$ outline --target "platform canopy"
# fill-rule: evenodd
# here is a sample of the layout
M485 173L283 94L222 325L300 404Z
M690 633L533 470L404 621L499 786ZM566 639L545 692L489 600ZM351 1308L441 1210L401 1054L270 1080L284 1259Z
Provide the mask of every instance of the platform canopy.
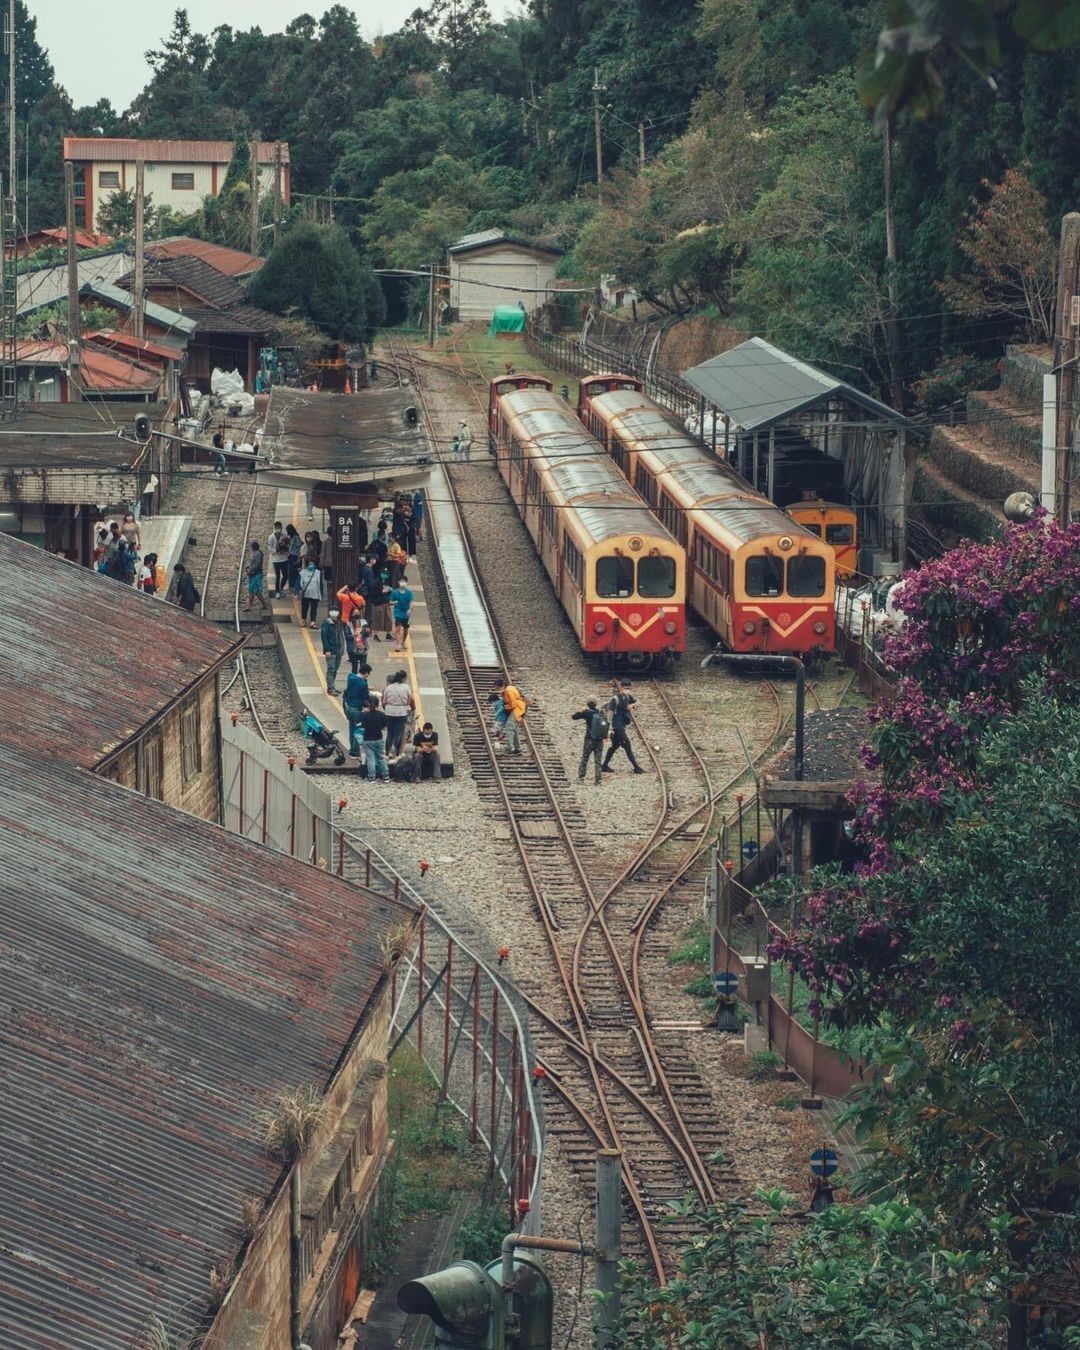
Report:
M734 426L751 433L761 431L834 398L843 399L870 414L870 420L879 420L907 430L920 430L915 422L847 383L795 357L757 336L684 372L683 379L717 409L728 416Z

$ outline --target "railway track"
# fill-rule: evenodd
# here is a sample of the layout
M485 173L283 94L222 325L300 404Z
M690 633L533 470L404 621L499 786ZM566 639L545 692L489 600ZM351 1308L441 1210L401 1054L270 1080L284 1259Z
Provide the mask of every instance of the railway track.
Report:
M724 1136L713 1115L709 1090L692 1065L682 1035L653 1030L646 999L642 956L647 930L675 885L703 860L716 807L730 783L717 792L705 765L661 686L653 683L649 710L662 724L663 754L649 749L660 775L661 805L652 833L628 863L613 865L592 840L582 840L582 821L572 790L538 718L525 721L526 754L507 758L497 751L488 714L487 693L508 664L500 648L496 666L469 666L459 627L455 667L445 674L481 798L503 815L522 864L524 900L540 920L559 989L555 998L534 973L531 1002L540 1064L563 1111L549 1115L549 1129L560 1136L571 1163L587 1178L597 1146L622 1148L628 1227L625 1250L665 1279L674 1269L677 1246L695 1233L691 1219L669 1223L672 1204L692 1192L709 1203L732 1185L731 1173L715 1156ZM438 428L409 352L390 338L392 359L399 370L410 370L431 428ZM460 533L468 548L467 530L455 498L454 509Z

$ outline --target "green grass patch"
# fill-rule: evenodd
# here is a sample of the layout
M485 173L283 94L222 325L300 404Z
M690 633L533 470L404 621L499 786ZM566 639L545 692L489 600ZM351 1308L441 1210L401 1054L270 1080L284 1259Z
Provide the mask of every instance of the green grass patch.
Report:
M692 922L679 936L679 943L668 955L668 963L674 965L696 963L707 965L709 960L709 939L704 919L699 917Z

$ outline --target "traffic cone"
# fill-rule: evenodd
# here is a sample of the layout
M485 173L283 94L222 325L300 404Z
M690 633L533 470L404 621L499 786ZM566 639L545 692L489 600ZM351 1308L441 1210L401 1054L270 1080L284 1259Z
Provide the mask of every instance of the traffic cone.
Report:
M348 376L346 376L344 388L344 392L347 396L352 394L351 382Z

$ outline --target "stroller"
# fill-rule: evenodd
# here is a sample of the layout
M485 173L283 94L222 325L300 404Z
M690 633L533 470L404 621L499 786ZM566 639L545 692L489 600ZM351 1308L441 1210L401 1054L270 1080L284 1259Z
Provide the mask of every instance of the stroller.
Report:
M303 730L306 739L307 763L311 765L333 756L335 766L342 766L346 760L346 751L335 733L324 727L318 719L309 713L305 717Z

